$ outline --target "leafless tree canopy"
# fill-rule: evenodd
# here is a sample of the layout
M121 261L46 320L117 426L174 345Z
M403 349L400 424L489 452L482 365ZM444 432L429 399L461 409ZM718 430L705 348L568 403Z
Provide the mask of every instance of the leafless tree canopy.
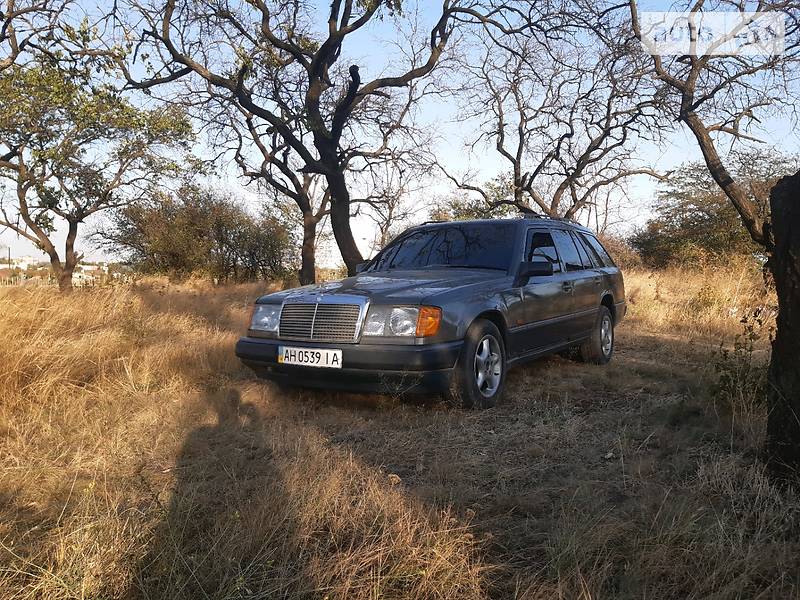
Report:
M769 225L743 187L735 180L724 164L719 150L720 144L743 142L760 142L755 132L760 118L787 108L794 110L800 42L798 35L800 3L789 0L771 1L718 0L714 2L698 1L677 7L697 16L711 10L723 10L735 12L775 11L785 17L786 47L784 52L773 56L715 55L715 50L750 23L751 17L742 16L739 25L717 40L701 56L694 52L681 56L663 56L654 51L650 57L657 78L668 86L671 98L667 104L669 115L687 126L697 141L712 176L735 206L753 240L769 249L773 245ZM644 39L637 3L630 0L629 7L635 37ZM698 41L696 28L691 24L689 34L696 49Z
M499 199L468 174L457 174L446 168L446 174L458 187L477 193L483 200L487 214L506 204L522 210L572 218L607 195L608 191L634 175L660 176L634 159L637 141L658 139L663 127L658 118L664 85L654 85L650 77L652 66L612 13L595 9L591 28L576 20L557 25L544 40L525 35L503 35L491 28L485 29L472 50L467 52L462 69L467 75L459 92L462 115L479 124L479 134L468 142L473 153L480 154L490 148L499 153L509 178L509 193Z
M210 134L213 145L221 151L222 158L233 157L241 173L248 181L258 184L278 201L287 197L297 206L303 230L302 266L300 272L301 283L313 283L315 272L315 251L320 223L330 215L331 193L322 174L307 171L301 157L273 127L243 107L237 99L219 93L214 86L200 82L199 89L190 89L183 99L197 108L196 112ZM411 157L419 146L425 143L427 136L414 122L415 106L433 89L414 81L395 93L368 96L354 108L340 138L340 165L347 177L349 187L371 186L376 173L385 176L387 169L408 171L419 169ZM305 105L298 102L307 93L307 79L300 70L273 69L263 71L259 87L272 90L272 97L280 100L282 118L290 126L294 136L314 153L313 136L304 117ZM417 31L412 27L402 35L394 51L414 65L420 59ZM373 192L351 200L357 212L365 212L371 216L387 214L379 204L390 202L389 196L379 199ZM389 212L395 215L399 198L391 198L393 207ZM255 86L255 73L250 78Z
M49 52L49 47L62 36L57 27L58 20L71 2L67 0L6 0L0 8L0 72L18 62L20 58L30 54L30 51Z
M442 55L452 32L452 21L460 7L457 2L445 1L438 19L429 27L425 43L408 53L406 63L393 65L390 73L364 82L357 64L344 69L340 66L346 38L360 30L378 16L393 16L399 7L393 2L362 3L349 0L332 1L325 24L314 23L314 12L299 0L279 3L268 1L183 2L168 0L163 4L132 3L131 8L137 18L127 20L124 29L127 40L117 59L131 87L146 89L186 79L222 100L233 103L249 137L263 140L267 158L284 179L288 175L271 156L282 152L291 154L292 169L325 177L330 197L330 213L334 234L346 264L352 272L361 258L350 229L350 191L344 174L353 159L378 157L386 150L381 142L376 147L364 146L364 128L369 128L380 139L388 139L403 120L402 107L394 119L357 119L358 114L369 115L382 103L393 101L397 91L430 74ZM289 176L287 190L297 189Z

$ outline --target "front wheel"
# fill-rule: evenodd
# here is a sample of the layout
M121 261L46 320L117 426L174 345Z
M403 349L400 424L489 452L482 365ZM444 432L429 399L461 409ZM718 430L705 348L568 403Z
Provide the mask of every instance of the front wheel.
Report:
M448 397L450 401L461 405L465 408L491 408L501 396L504 388L506 365L506 354L503 339L497 327L489 321L481 319L472 324L467 333L465 343L455 369Z
M609 309L605 306L601 306L598 312L598 317L591 335L589 339L582 343L580 347L580 354L581 358L584 362L596 364L606 364L611 360L614 350L614 325L613 318Z

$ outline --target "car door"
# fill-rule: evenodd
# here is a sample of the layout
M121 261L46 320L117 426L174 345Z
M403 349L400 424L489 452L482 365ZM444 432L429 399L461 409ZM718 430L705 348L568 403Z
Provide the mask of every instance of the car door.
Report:
M588 245L578 231L570 231L570 234L581 258L586 275L591 279L592 285L587 285L584 291L586 311L584 318L585 335L589 335L596 323L597 313L604 290L607 283L604 278L605 273L601 270L602 264L598 258L595 251Z
M565 324L565 330L570 340L582 339L590 334L595 322L599 303L597 296L597 288L600 282L599 274L590 268L586 268L587 263L591 268L591 262L582 247L577 246L571 232L559 229L553 229L553 236L554 241L564 266L565 273L573 298L571 315Z
M517 347L522 354L545 349L558 345L563 342L562 321L571 315L573 298L569 286L565 287L567 279L550 231L542 227L529 229L526 238L525 252L523 260L529 261L545 259L553 265L553 275L530 277L527 283L520 288L523 303L525 324L517 329Z

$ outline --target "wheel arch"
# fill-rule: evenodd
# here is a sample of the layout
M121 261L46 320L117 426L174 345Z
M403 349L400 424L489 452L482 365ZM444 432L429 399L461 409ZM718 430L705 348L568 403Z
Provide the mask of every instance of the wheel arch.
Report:
M605 292L601 300L601 306L604 306L608 308L612 318L613 322L616 323L617 321L616 308L614 302L613 295L609 292Z
M508 335L508 327L504 316L500 310L496 309L487 309L476 315L469 323L465 331L465 334L475 322L482 319L490 321L497 327L501 334L506 353L508 353L509 344Z

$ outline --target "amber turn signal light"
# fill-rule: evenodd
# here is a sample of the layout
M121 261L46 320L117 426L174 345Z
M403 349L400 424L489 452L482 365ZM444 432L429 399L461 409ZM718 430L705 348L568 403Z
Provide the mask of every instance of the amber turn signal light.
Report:
M440 326L442 312L440 308L428 306L421 306L419 310L418 320L416 330L416 337L427 337L435 335L438 331Z

